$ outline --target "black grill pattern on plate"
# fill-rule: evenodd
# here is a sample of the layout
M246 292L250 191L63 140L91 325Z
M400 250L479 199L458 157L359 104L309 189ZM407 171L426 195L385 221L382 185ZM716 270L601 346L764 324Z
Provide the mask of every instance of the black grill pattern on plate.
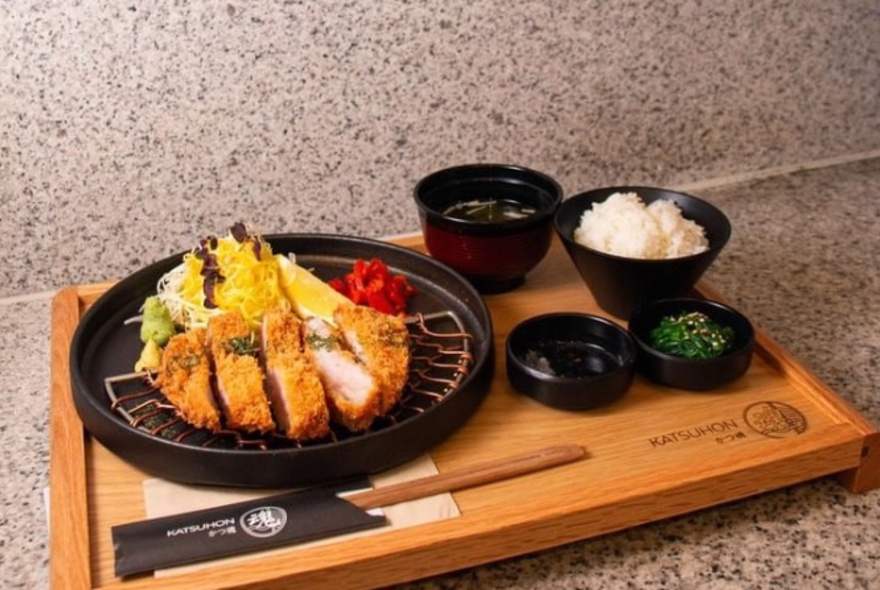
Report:
M118 417L132 427L140 429L154 436L197 447L264 450L314 447L336 443L388 428L416 417L440 402L448 395L457 389L469 373L474 363L472 348L473 337L466 330L462 321L454 312L445 311L429 314L420 314L407 318L406 323L409 331L411 356L409 377L399 403L385 416L377 418L366 433L352 433L339 425L331 425L331 434L321 440L303 442L291 441L279 433L252 435L230 430L216 433L193 427L181 419L173 405L168 402L154 382L154 376L148 372L131 373L106 377L104 381L111 408Z

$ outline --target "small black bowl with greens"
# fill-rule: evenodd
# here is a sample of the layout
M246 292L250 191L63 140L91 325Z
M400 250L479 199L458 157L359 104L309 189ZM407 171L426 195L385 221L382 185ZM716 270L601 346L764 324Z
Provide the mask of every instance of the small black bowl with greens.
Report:
M693 298L673 298L653 302L633 313L629 321L629 331L639 349L636 364L637 372L654 382L673 387L690 390L708 390L715 389L742 376L750 366L755 340L754 328L745 316L731 307L715 301Z

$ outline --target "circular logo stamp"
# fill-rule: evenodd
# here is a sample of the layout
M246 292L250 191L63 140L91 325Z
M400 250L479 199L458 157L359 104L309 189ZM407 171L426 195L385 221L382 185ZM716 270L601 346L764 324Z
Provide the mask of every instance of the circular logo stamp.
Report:
M264 506L250 510L242 515L240 519L242 530L253 537L264 538L273 536L282 531L287 521L287 514L285 510L279 507L271 506Z
M765 401L751 404L744 410L743 415L745 422L758 433L771 438L785 438L802 434L808 429L808 423L806 417L797 409L783 402Z

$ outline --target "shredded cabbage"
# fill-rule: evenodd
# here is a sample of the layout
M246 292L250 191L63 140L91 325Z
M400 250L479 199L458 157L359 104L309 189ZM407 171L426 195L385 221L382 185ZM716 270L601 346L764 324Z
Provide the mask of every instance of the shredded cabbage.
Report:
M166 305L174 322L187 330L197 327L205 327L210 317L229 311L239 311L252 329L259 329L264 313L275 308L291 309L291 305L279 281L280 274L277 262L268 243L261 241L259 237L248 235L241 243L231 234L216 240L204 240L201 250L202 255L206 252L215 256L221 279L215 283L213 291L213 307L206 303L205 279L203 275L204 257L198 255L198 249L184 255L182 263L161 277L157 285L157 296Z

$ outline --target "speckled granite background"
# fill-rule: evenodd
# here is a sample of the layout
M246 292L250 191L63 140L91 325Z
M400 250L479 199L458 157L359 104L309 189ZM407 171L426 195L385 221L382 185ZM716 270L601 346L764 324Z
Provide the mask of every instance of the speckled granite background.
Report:
M316 231L378 236L418 229L410 194L417 179L442 166L479 161L512 161L556 176L569 193L609 183L671 184L880 149L880 8L875 1L761 0L734 3L523 1L493 3L354 0L344 3L306 1L144 2L0 1L0 248L5 254L0 296L120 277L242 219L263 231Z
M0 315L4 328L0 333L0 413L0 587L30 589L47 587L48 531L47 517L42 493L48 482L49 446L49 330L51 314L49 298L8 303L0 299Z
M876 152L880 147L880 10L875 0L707 2L594 2L416 3L404 1L171 3L0 1L0 323L0 586L32 589L47 586L45 513L41 494L47 483L50 294L45 292L68 284L119 278L241 218L267 233L283 231L334 232L379 236L418 229L410 194L417 179L442 166L481 161L515 162L553 174L569 194L600 185L627 183L678 185L805 162ZM880 293L880 159L701 191L731 215L735 235L707 278L870 420L879 423ZM410 585L406 589L761 588L873 588L880 577L880 497L876 491L856 497L827 479L629 531Z

